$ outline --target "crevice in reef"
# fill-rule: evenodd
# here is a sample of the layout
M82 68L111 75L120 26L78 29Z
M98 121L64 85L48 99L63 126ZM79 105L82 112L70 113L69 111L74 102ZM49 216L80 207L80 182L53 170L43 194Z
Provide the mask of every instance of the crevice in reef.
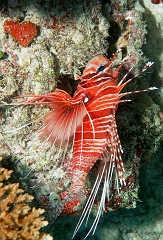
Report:
M72 75L61 75L60 74L59 79L57 82L57 88L58 88L65 91L71 95L72 96L73 96L77 88L79 82L78 80L74 80L74 76Z

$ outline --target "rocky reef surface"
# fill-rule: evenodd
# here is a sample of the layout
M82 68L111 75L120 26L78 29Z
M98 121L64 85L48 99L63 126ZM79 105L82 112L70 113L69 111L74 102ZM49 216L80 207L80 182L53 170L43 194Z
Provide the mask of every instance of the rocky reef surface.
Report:
M161 227L162 211L162 206L158 196L161 195L161 154L162 148L152 157L153 153L157 150L162 137L163 109L163 52L162 48L163 32L163 3L155 4L150 0L130 1L100 1L96 0L88 1L52 1L48 0L44 1L37 0L29 1L5 0L0 5L0 128L0 155L9 160L8 167L14 169L22 187L27 191L35 194L39 205L48 209L55 207L60 199L58 194L70 185L70 179L66 176L66 172L60 165L62 153L58 152L56 148L52 150L47 142L40 142L36 135L42 123L33 121L49 111L45 106L16 107L9 104L19 103L23 100L16 96L31 94L45 94L52 91L58 87L72 95L75 91L74 74L81 74L88 61L93 57L100 54L110 57L117 49L122 48L122 53L117 60L118 64L126 55L128 59L125 66L125 72L134 66L132 74L137 74L143 67L147 61L155 61L154 65L128 87L126 91L144 89L150 86L157 86L159 90L153 92L136 94L131 96L132 102L120 104L117 114L117 124L124 152L123 158L131 188L121 195L122 201L117 200L110 208L116 210L104 215L99 224L97 231L94 236L88 239L117 239L161 239L163 232ZM49 231L53 233L55 239L71 239L77 217L59 217ZM90 188L96 166L87 180L86 186ZM75 240L84 238L85 229L82 228ZM23 22L32 23L27 25L26 37L22 36L24 29ZM71 151L67 151L67 158L71 158ZM139 187L139 172L141 164L140 179ZM153 188L153 194L151 190L151 184ZM152 194L157 195L155 199ZM149 221L145 220L149 217Z

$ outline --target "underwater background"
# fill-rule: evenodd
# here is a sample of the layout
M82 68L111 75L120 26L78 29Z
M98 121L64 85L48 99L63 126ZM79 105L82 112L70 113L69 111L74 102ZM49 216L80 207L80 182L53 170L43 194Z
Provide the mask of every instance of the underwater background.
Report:
M121 58L128 57L129 61L126 70L133 66L133 75L138 74L148 61L154 62L151 68L131 84L126 90L130 91L143 89L154 86L159 90L137 94L131 96L132 103L122 103L119 107L117 113L117 119L118 130L124 151L123 158L127 173L131 178L131 189L124 196L123 203L116 202L101 218L94 236L90 235L87 239L102 240L142 240L163 240L163 103L163 2L152 0L126 0L122 1L114 0L83 0L64 0L37 0L31 1L25 0L1 0L0 5L0 156L3 160L2 167L14 170L11 182L19 182L21 188L36 198L31 206L45 208L45 216L49 224L41 230L52 236L46 239L65 240L71 239L80 215L70 216L59 216L55 221L51 216L51 209L55 208L60 200L59 194L70 184L70 180L66 175L66 171L60 166L61 158L60 153L54 148L55 154L51 154L51 150L46 142L41 143L35 136L41 126L41 122L29 124L34 120L47 113L48 109L41 107L14 108L9 105L15 103L23 101L15 96L30 94L45 94L51 92L56 88L64 89L72 96L76 88L74 81L74 74L81 74L86 64L92 57L101 54L109 58L117 49L122 48L122 56L117 60L117 64L121 63ZM91 215L87 225L82 225L74 239L82 240L88 231L96 213L96 208ZM89 189L97 168L96 165L86 181L86 185ZM68 151L66 157L70 157L72 152ZM33 239L44 239L39 237ZM25 36L22 34L27 31Z

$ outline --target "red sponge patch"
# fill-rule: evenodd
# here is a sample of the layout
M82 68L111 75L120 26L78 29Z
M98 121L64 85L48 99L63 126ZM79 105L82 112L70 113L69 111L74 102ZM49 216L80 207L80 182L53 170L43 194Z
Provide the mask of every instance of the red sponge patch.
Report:
M28 47L31 42L32 41L34 37L36 37L38 33L37 30L37 26L33 23L29 22L25 22L21 23L21 24L15 21L11 20L6 20L3 25L5 32L6 32L12 35L22 47Z

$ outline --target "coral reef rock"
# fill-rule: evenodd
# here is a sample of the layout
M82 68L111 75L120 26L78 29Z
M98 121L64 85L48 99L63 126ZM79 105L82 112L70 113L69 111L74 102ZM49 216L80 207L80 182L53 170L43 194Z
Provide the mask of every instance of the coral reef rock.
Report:
M44 216L42 216L44 210L40 208L36 209L35 207L31 208L27 203L33 201L33 196L29 195L28 193L24 193L24 190L20 189L18 183L4 183L4 181L9 179L12 173L12 170L8 170L0 166L0 240L6 240L10 239L15 240L24 240L51 240L53 239L50 235L39 232L40 228L45 226L49 223L44 220ZM3 159L1 157L0 161Z

